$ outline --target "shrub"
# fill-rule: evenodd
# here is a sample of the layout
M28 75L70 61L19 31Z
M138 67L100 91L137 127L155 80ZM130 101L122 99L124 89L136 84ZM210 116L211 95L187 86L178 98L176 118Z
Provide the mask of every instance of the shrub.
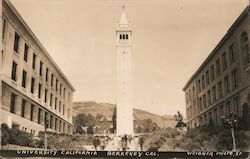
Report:
M10 144L14 144L24 146L31 146L32 140L33 135L32 137L32 135L22 131L16 128L14 128L10 129L6 124L2 124L2 130L1 128L2 136L1 141L2 145L5 145L9 143Z
M8 144L8 141L10 137L11 133L11 131L7 125L8 124L2 124L1 127L1 144L4 145Z

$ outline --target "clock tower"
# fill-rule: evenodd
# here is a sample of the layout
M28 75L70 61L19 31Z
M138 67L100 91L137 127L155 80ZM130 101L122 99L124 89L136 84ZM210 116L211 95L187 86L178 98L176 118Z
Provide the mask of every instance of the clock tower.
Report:
M117 82L118 86L117 99L117 124L116 126L117 130L117 134L121 135L126 134L133 134L133 116L132 95L132 89L131 56L131 46L132 30L131 30L129 21L128 21L124 5L122 8L122 12L116 31L116 38L117 60Z

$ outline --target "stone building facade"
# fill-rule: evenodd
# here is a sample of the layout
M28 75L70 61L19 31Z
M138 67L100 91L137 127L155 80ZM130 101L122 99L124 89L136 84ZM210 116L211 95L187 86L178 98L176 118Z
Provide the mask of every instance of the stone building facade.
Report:
M213 123L215 125L222 125L221 117L230 113L233 113L240 117L241 121L250 126L250 112L249 114L250 106L250 52L249 48L250 42L250 18L249 16L250 12L248 6L241 14L229 29L226 34L190 79L184 87L186 104L187 124L189 128L193 128L206 125Z
M8 0L2 0L2 35L1 72L1 89L2 93L1 100L1 123L7 123L9 127L17 127L24 131L36 134L40 131L44 131L44 125L46 120L48 121L49 125L48 131L72 134L72 99L74 88L62 72L28 26L14 7Z

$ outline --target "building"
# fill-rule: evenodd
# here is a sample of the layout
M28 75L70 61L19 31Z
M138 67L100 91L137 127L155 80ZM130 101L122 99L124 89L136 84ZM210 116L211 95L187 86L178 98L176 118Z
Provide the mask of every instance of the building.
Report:
M185 91L186 106L187 124L189 128L193 128L213 123L215 125L222 125L221 116L233 113L238 116L245 125L250 125L250 116L249 112L250 108L250 52L249 48L250 40L249 41L250 33L250 28L249 5L241 14L229 29L226 34L190 79L182 90Z
M132 95L132 83L131 62L131 47L132 31L126 15L125 8L123 5L123 9L120 20L119 20L117 29L116 30L116 38L117 44L116 42L117 56L117 79L118 87L117 85L118 90L117 101L117 124L116 126L117 134L133 134L133 116Z
M49 126L48 130L51 131L72 134L72 99L74 88L60 69L39 41L12 4L7 0L2 0L2 40L1 81L2 100L1 101L1 123L7 123L9 127L16 127L24 131L31 133L36 134L40 131L44 131L44 127L45 121L48 121Z

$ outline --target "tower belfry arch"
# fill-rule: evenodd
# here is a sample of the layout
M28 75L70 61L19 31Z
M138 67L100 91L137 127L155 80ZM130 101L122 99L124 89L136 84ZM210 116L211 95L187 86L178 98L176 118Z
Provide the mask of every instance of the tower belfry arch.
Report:
M132 134L134 133L133 128L133 114L132 93L132 71L131 50L132 46L131 44L132 34L132 30L131 30L129 21L128 21L125 9L125 6L122 7L122 12L116 31L116 39L117 61L117 86L118 90L117 95L117 123L116 127L117 129L116 133L120 135L125 134Z

